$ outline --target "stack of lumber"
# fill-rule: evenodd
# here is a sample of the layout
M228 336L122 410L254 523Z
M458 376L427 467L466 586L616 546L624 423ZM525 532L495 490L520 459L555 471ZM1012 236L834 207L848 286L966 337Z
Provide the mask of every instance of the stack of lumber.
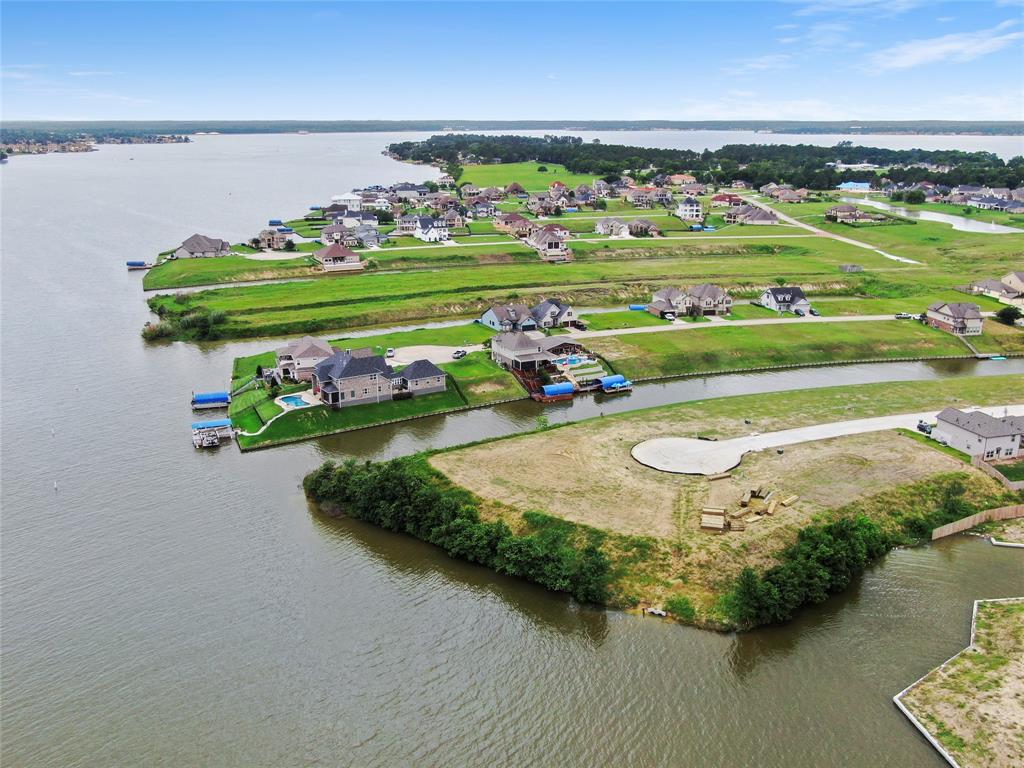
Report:
M727 529L726 524L725 509L710 507L705 507L702 511L700 525L701 529L719 532L723 532Z
M799 495L792 495L782 500L781 504L786 507L790 506L794 503L799 499Z

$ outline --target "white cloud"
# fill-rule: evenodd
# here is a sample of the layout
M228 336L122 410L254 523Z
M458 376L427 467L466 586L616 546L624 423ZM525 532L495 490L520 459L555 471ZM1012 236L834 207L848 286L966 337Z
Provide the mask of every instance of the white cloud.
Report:
M788 54L770 54L758 57L738 60L732 65L723 69L723 73L732 75L779 70L790 67L792 57Z
M32 64L13 64L11 65L3 65L0 69L0 78L14 80L27 80L33 77L33 71L42 69L44 65Z
M86 77L109 76L120 74L114 71L98 70L74 70L67 73L69 76L76 77Z
M796 36L786 37L778 38L777 41L779 43L785 45L794 43L800 40L800 37Z
M943 16L936 19L937 23L947 23L955 20L955 17L951 16Z
M924 4L926 0L788 0L804 6L796 11L795 15L800 16L847 13L852 14L871 14L877 16L894 16L911 10Z
M933 38L911 40L870 54L866 61L867 69L876 74L892 70L908 69L940 61L967 62L1004 49L1024 37L1024 32L1008 31L1018 23L1011 19L992 28L973 32L955 33Z
M847 40L849 29L848 24L833 22L823 22L811 25L806 36L808 46L819 49L833 49L837 47L848 45Z
M800 27L799 25L791 23L787 23L785 24L781 24L773 26L775 30L794 30Z

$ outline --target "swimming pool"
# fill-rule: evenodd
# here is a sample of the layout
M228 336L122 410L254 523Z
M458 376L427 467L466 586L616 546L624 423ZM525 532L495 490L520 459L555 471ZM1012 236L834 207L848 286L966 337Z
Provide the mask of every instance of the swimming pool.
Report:
M297 408L302 407L307 407L309 404L305 401L301 395L288 395L280 398L282 402L288 404L289 406Z

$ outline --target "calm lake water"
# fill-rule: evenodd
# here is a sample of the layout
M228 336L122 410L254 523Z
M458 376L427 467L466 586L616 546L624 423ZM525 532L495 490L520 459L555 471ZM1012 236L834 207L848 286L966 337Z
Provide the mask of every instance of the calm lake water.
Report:
M914 210L881 201L854 197L841 197L843 202L863 205L890 212L900 216L909 218L942 223L951 225L955 230L975 233L996 234L1021 234L1024 230L1014 227L972 219L963 216L928 210Z
M739 636L713 634L577 605L562 597L451 559L431 547L352 522L324 519L310 510L300 490L301 477L325 458L382 457L532 427L539 412L533 403L435 418L244 455L232 447L204 453L191 448L189 392L223 386L233 355L266 347L265 343L145 346L137 332L147 317L138 274L124 271L125 259L145 258L196 231L236 239L250 235L264 222L356 185L427 177L433 170L395 164L378 154L391 135L209 137L190 145L104 147L98 153L17 159L0 170L2 189L2 518L2 761L11 766L182 765L253 766L332 765L491 765L938 766L942 763L890 704L890 696L965 644L972 599L1024 592L1024 559L971 538L954 538L934 547L892 553L852 590L785 627ZM1020 361L873 366L689 380L647 386L609 403L586 398L546 412L554 421L696 397L848 382L1024 371Z

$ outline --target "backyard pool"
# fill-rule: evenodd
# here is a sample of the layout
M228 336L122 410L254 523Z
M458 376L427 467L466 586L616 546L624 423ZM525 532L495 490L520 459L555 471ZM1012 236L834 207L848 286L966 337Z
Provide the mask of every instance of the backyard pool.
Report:
M295 408L308 407L310 404L306 402L301 395L288 395L280 398L283 403Z

